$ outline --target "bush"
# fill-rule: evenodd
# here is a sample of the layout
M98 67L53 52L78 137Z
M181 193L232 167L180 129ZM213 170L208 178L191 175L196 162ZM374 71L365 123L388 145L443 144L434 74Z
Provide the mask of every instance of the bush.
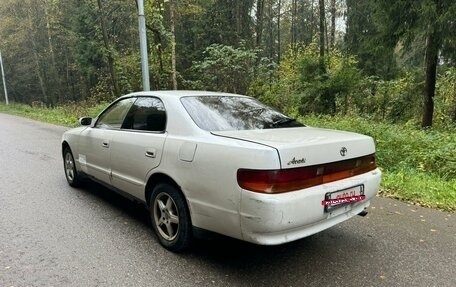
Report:
M209 90L238 93L245 94L253 78L256 59L256 51L247 49L241 46L240 48L218 44L214 44L205 49L205 57L203 61L193 64L193 68L195 79L192 84L186 83L194 88Z
M347 112L350 98L353 93L357 91L362 79L360 72L356 67L356 61L354 57L344 55L336 49L331 50L328 56L324 59L325 67L322 69L318 52L318 47L315 42L305 47L289 48L277 69L269 69L267 74L259 72L249 89L249 93L263 101L291 114L327 113L334 114L338 111Z

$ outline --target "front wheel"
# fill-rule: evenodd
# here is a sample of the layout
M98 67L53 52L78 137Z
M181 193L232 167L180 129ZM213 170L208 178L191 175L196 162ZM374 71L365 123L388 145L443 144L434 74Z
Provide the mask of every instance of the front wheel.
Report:
M80 185L80 178L78 172L77 172L75 163L74 158L71 151L69 147L65 147L63 155L64 155L64 169L66 178L69 185L73 187L76 187Z
M150 212L152 224L161 245L173 252L178 252L188 248L192 240L192 227L189 212L184 198L181 192L176 188L170 184L162 183L155 187L152 193L150 201Z

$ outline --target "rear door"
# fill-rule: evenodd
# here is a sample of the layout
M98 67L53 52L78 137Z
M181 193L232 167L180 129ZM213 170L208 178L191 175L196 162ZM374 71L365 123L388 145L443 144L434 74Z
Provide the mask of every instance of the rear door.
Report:
M111 180L111 169L110 165L111 149L111 142L114 134L120 131L121 125L130 108L135 100L135 98L126 98L114 103L101 114L94 127L90 127L81 132L81 135L79 141L79 153L78 158L83 171L101 181L110 184Z
M117 188L138 198L144 201L144 188L148 172L159 165L162 157L164 143L167 135L166 130L166 112L163 104L161 100L155 97L138 97L125 118L120 131L115 133L111 141L111 155L112 185Z

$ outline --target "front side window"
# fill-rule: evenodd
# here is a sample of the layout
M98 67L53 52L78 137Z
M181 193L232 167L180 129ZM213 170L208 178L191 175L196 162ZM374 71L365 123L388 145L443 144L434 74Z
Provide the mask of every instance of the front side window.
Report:
M134 102L136 98L126 98L128 99L123 99L117 102L111 106L105 111L101 115L96 123L96 127L110 129L120 129L123 121L127 113Z
M166 123L166 114L164 106L161 100L157 98L151 97L139 97L135 102L126 116L121 128L124 129L131 129L135 130L148 131L161 132L165 131Z
M231 96L194 96L190 97L184 97L180 100L195 123L202 129L209 131L244 130L295 127L304 126L295 120L286 116L270 107L263 104L255 99L247 97Z

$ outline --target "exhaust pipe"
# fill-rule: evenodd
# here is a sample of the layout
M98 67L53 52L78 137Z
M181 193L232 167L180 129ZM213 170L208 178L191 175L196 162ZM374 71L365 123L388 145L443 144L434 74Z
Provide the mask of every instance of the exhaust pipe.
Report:
M364 210L359 213L357 214L360 216L365 217L368 213L368 211Z

